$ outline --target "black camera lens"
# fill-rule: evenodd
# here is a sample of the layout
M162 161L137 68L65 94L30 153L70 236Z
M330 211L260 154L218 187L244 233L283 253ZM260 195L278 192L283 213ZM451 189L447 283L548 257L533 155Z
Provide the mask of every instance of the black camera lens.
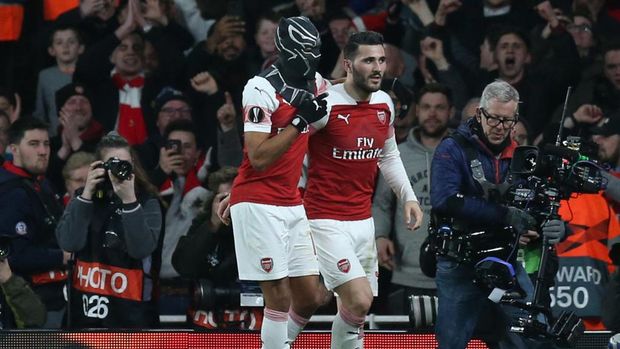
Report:
M130 162L113 157L107 160L104 164L104 168L109 171L117 178L122 181L126 180L130 177L133 172L133 167Z

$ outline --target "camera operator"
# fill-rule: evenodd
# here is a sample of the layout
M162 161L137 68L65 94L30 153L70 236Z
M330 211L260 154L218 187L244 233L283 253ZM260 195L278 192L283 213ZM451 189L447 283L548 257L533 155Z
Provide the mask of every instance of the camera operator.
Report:
M75 253L75 264L71 295L71 314L73 327L84 328L147 328L157 325L157 313L152 301L153 279L152 271L157 269L154 253L161 235L162 221L161 209L157 197L156 189L150 184L126 140L118 135L106 135L98 144L96 154L98 160L91 164L85 186L70 202L59 222L56 233L59 243L64 249Z
M2 291L0 294L0 329L25 328L41 327L45 323L46 313L46 309L40 298L35 294L24 279L12 273L8 260L0 255L0 285ZM0 254L4 252L0 247Z
M209 175L208 185L215 195L209 200L205 201L201 211L194 221L187 235L180 238L172 257L172 264L182 277L193 279L199 285L195 292L193 308L190 312L193 324L203 328L227 328L258 329L262 320L262 309L258 308L250 309L239 309L239 286L237 282L237 268L234 245L232 226L223 224L217 215L216 209L222 198L226 196L231 191L232 183L238 172L235 167L225 167ZM217 289L224 291L218 295Z
M480 231L493 235L492 242L506 240L511 244L512 251L500 265L507 270L515 270L510 276L515 277L521 289L531 298L533 287L522 266L515 262L515 241L504 228L510 225L519 236L519 243L526 244L540 236L534 229L535 220L526 213L513 207L507 207L502 201L502 191L507 189L506 181L510 162L516 144L509 137L510 131L518 119L519 93L504 81L496 81L485 86L475 117L469 120L452 135L440 143L434 154L431 170L431 204L433 208L434 221L458 236ZM472 263L458 261L462 251L450 251L450 256L438 256L436 279L439 301L438 317L436 331L439 347L452 349L465 348L482 313L499 306L486 298L492 298L489 286L481 282L474 283L477 271ZM533 343L525 345L526 339L509 332L509 323L501 331L503 335L498 344L519 348L532 347ZM564 226L561 221L553 220L543 226L542 233L555 244L564 235ZM499 312L509 321L512 310L506 307ZM481 252L474 246L468 252Z

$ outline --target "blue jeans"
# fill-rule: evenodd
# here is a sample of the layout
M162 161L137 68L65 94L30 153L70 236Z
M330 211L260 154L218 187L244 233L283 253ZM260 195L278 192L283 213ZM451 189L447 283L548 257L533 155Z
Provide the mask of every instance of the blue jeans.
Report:
M482 314L494 313L503 315L503 319L496 319L504 322L498 343L499 348L533 348L540 345L509 331L512 319L524 314L524 311L511 306L501 305L492 302L487 298L490 292L473 283L475 277L473 266L459 263L443 257L438 257L436 278L438 299L438 317L435 329L440 349L456 349L465 348L472 336ZM530 301L533 296L533 286L527 274L520 264L516 263L515 267L516 277L518 282L527 295L526 301ZM489 309L496 306L496 309Z

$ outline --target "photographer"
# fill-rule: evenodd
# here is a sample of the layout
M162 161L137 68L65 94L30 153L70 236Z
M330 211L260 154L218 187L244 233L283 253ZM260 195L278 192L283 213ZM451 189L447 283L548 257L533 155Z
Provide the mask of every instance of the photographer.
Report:
M535 220L524 212L513 207L506 207L499 194L504 189L510 162L516 144L508 137L518 118L519 93L504 81L495 81L485 87L475 117L469 120L452 135L441 142L434 154L431 170L431 202L435 224L457 236L464 236L474 232L483 231L492 236L491 243L496 242L500 248L502 240L511 245L505 251L515 251L516 237L512 237L505 227L510 225L519 237L519 243L526 244L540 236L533 228ZM472 263L458 261L464 256L458 251L448 249L448 254L437 258L436 284L438 289L439 305L436 331L439 348L465 348L482 313L489 310L497 310L509 322L511 308L499 309L498 305L489 301L491 289L483 282L476 283L478 268ZM511 279L516 278L521 289L531 298L533 287L522 266L515 262L516 253L509 252L499 265L506 270L515 270L510 275ZM511 345L518 348L533 347L526 340L509 332L509 323L498 332L505 335L499 339L499 345ZM561 222L552 220L542 228L542 233L555 243L562 237L564 226ZM475 245L465 249L474 254L483 254Z
M46 313L46 309L40 298L33 292L24 279L12 273L8 260L2 255L5 250L0 247L0 285L2 292L0 292L0 329L25 328L41 327L45 323Z
M147 180L143 171L126 140L118 135L106 135L98 145L96 153L98 160L91 164L85 186L68 205L56 229L56 235L60 244L64 249L75 253L75 264L71 295L71 315L74 327L137 328L152 327L157 324L157 313L152 303L152 292L154 284L152 271L157 269L154 256L161 234L162 217L156 191Z
M261 325L255 321L262 319L262 309L258 308L247 310L239 308L239 286L237 282L237 269L233 239L232 226L223 224L217 216L216 209L221 199L229 193L232 183L238 172L236 168L230 167L225 167L209 175L208 185L215 195L209 200L205 201L200 213L195 219L187 235L180 238L172 256L172 264L182 277L193 279L204 286L203 300L194 298L196 303L190 312L193 324L205 328L229 328L258 329ZM217 297L214 293L208 291L217 289L225 290L226 297Z

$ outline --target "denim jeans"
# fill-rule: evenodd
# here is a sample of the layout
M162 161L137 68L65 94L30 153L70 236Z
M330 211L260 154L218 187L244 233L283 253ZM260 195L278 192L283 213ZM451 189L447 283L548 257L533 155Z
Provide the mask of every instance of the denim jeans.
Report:
M460 264L450 259L438 256L436 281L438 290L438 317L435 329L440 349L458 349L466 347L473 334L482 314L497 313L503 318L489 320L497 322L503 322L500 327L500 338L497 344L499 348L534 348L543 344L537 343L509 331L512 319L525 313L521 310L510 306L493 303L487 298L490 292L473 283L475 275L473 266L465 264ZM527 295L526 301L530 301L533 296L533 286L525 271L519 263L514 263L517 281ZM493 307L497 309L489 309Z

